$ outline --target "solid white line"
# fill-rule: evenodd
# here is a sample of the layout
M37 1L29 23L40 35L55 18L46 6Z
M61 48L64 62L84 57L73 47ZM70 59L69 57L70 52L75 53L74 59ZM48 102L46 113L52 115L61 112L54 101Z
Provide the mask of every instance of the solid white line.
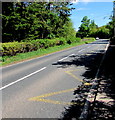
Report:
M70 55L68 56L70 57L74 55L76 54L72 54Z
M65 57L57 61L62 61L68 58L70 56L66 56L68 57Z
M10 67L20 64L21 64L25 62L27 62L37 59L43 58L48 56L53 55L57 53L63 52L70 49L76 48L76 45L75 47L64 49L66 50L57 51L53 53L49 53L48 55L39 56L35 58L30 58L29 60L25 60L20 62L9 65L1 67L3 68L1 69L5 68Z
M5 85L5 86L0 88L0 90L2 90L12 85L25 79L41 71L47 68L45 67L42 68L30 74L19 79L7 85Z
M63 58L57 61L62 61L68 58L69 57L73 56L74 55L76 54L72 54L68 55L68 56Z
M86 49L81 49L83 50L78 51L78 53L84 51Z
M73 55L74 55L76 54L72 54L70 55L59 60L58 59L59 62L64 60ZM78 51L78 53L84 51L86 49L81 49L83 50Z

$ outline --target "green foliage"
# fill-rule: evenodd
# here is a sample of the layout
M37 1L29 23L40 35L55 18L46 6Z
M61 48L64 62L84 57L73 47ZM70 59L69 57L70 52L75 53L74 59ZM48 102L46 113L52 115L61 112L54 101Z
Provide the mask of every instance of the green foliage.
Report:
M58 51L69 48L79 45L93 42L95 40L92 39L88 40L89 38L87 40L83 41L79 38L76 38L76 41L80 41L81 42L77 42L70 44L63 45L59 45L52 47L50 47L46 49L39 49L36 51L28 52L24 53L20 53L15 56L5 56L1 57L0 61L1 60L2 61L2 65L6 65L19 61L30 59L41 56L52 53ZM61 40L59 38L56 39Z
M96 25L94 20L91 20L89 27L90 31L97 28L99 27Z
M114 31L115 25L115 20L112 15L110 19L112 20L107 24L106 28L108 28L110 32L109 32L111 39L114 35Z
M79 28L78 32L76 34L77 37L79 37L83 38L87 36L88 37L93 37L97 38L95 37L104 38L111 38L109 37L113 36L113 31L114 27L112 26L114 26L113 21L109 22L109 24L104 26L99 27L95 24L94 20L91 20L87 18L89 17L85 16L81 22L82 22L81 26Z
M15 42L1 43L1 52L0 54L3 56L14 56L19 53L23 53L27 52L36 51L40 49L45 49L51 47L63 45L67 44L71 44L76 42L80 42L81 39L80 38L72 37L74 38L70 37L69 37L66 39L62 37L63 38L48 39L41 39L31 40L24 42Z
M110 38L109 31L108 27L107 29L106 26L101 26L103 27L99 27L97 30L96 35L100 38Z
M26 42L13 42L5 43L1 43L1 54L4 56L13 56L17 54L18 53L23 53L27 52L36 51L36 50L46 48L44 49L58 45L66 44L66 40L63 38L58 38L56 39L39 39L33 40Z
M76 35L77 37L81 37L82 38L88 36L89 31L90 29L89 30L90 18L89 20L87 16L84 16L81 22L82 22L81 26L80 26L78 31Z
M69 36L67 39L67 43L70 44L77 42L80 42L82 40L79 38Z
M93 37L106 38L110 38L110 30L106 27L108 26L103 26L101 27L100 27L92 29L89 35L89 36Z
M69 7L72 5L68 2L56 2L58 3L52 2L3 2L2 5L3 10L2 11L2 17L3 25L2 23L3 37L2 35L3 40L1 41L5 42L9 42L16 41L20 42L21 40L25 41L32 38L33 40L36 39L50 39L58 37L64 37L68 35L68 30L70 29L72 34L74 32L74 28L73 30L69 16L71 15L70 12L73 8ZM68 28L67 26L68 24Z

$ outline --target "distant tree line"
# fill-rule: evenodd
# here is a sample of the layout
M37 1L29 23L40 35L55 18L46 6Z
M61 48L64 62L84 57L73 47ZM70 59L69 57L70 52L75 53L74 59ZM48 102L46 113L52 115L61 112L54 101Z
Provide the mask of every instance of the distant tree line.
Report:
M96 25L94 20L87 19L89 18L86 16L84 16L81 22L81 24L78 31L77 30L76 36L79 37L83 38L84 37L92 37L107 38L111 38L113 36L114 26L114 22L112 17L110 18L111 20L108 24L103 26L99 27Z
M25 41L31 39L49 39L59 37L68 37L68 35L72 35L71 36L76 34L71 21L69 17L71 15L70 13L74 8L71 7L71 5L73 5L68 2L56 2L58 3L52 2L2 2L2 42L7 42L18 41L18 42L22 40Z

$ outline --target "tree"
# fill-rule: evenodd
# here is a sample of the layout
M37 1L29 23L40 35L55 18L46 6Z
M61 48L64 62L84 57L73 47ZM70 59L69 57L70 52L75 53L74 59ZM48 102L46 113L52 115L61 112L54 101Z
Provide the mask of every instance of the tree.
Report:
M89 32L89 36L92 37L97 37L96 33L98 28L98 26L96 25L94 20L91 20L89 27L90 31Z
M98 28L96 32L96 36L98 36L98 37L103 39L104 38L110 38L110 33L109 35L110 32L106 25L104 26L102 26Z
M107 25L106 27L109 29L110 33L109 32L111 39L114 35L114 31L115 25L115 18L114 20L113 16L110 17L111 20Z
M81 22L82 22L81 26L79 28L78 32L76 33L76 37L81 37L82 38L88 36L89 31L90 29L89 28L90 22L90 18L89 20L87 16L84 16Z
M89 27L90 30L98 28L98 26L96 25L94 20L91 20Z
M2 36L3 40L1 41L6 42L7 40L10 41L10 39L14 39L13 38L12 32L14 28L13 25L12 17L14 16L13 12L14 14L14 10L13 5L15 5L11 2L2 2Z
M2 26L3 32L3 42L16 41L37 39L38 38L42 39L47 38L61 37L65 36L65 35L67 31L65 25L69 25L69 21L71 23L70 19L69 18L71 10L75 9L69 6L73 5L68 2L59 2L55 3L51 2L3 2L2 5L3 10L2 14L3 28ZM70 29L72 30L74 29L72 28ZM68 27L70 28L70 26Z

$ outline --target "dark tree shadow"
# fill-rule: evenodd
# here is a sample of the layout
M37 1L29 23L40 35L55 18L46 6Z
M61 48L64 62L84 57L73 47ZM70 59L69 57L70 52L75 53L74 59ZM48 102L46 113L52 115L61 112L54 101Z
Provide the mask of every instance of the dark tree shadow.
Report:
M59 68L66 68L70 66L74 66L73 65L77 67L80 66L85 66L86 70L84 74L82 75L85 79L84 78L84 83L86 79L90 80L86 82L90 82L94 79L98 68L103 55L103 52L105 51L95 51L92 53L87 53L87 55L83 54L85 55L75 55L71 56L71 60L69 61L62 61L52 64L55 65ZM86 100L87 94L89 92L90 88L90 86L86 86L83 84L77 88L74 92L75 97L76 95L76 100L72 101L73 105L72 105L67 108L64 109L66 110L62 113L62 117L61 119L67 120L71 120L72 118L76 118L76 120L79 116L81 112L83 107L84 107L84 104Z
M109 97L107 99L106 97L104 98L106 102L102 102L98 100L95 103L94 109L93 110L93 114L89 117L93 119L91 120L115 120L115 46L109 46L109 48L107 52L106 57L103 63L102 67L102 71L101 76L102 74L101 78L102 76L101 80L102 78L102 85L100 82L100 87L98 91L101 95L101 93L105 93L105 96ZM108 100L109 98L109 102Z
M85 66L86 70L86 72L82 75L87 79L94 79L95 76L101 60L104 52L103 50L99 51L94 51L93 53L89 53L82 55L76 55L70 56L71 60L69 61L60 61L56 63L51 64L53 65L57 65L57 68L66 68L73 65L77 67L80 66Z
M104 40L98 41L97 39L98 42L89 43L92 44L107 44L109 40L107 39L108 40Z
M86 82L91 82L92 82L95 77L97 70L98 69L104 53L104 51L94 51L93 53L89 53L86 55L74 55L70 57L73 58L69 61L63 61L55 63L52 65L57 65L58 68L65 68L73 65L77 67L80 66L85 66L86 70L84 74L82 75L85 79L84 80L85 83L87 79L88 80L90 80ZM88 86L83 84L77 88L74 92L75 97L76 95L76 100L74 100L72 101L73 105L69 106L67 106L69 107L64 109L66 110L62 113L62 117L59 119L67 120L71 120L74 118L78 119L84 106L84 104L86 100L86 98L91 86ZM115 82L115 76L114 71L115 73L114 67L115 69L114 64L115 66L113 59L111 61L110 56L111 58L109 51L106 56L106 59L103 64L101 68L102 69L100 73L100 79L106 79L106 84L108 84L107 82L111 83L108 89L110 90L104 91L106 95L112 98L115 99L115 86L114 88ZM108 106L108 105L98 101L96 101L94 107L95 108L91 108L92 112L90 111L91 114L88 117L89 120L93 119L98 120L102 119L103 120L111 118L111 120L114 119L115 111L114 113L115 109L114 104L112 106ZM111 51L111 55L113 55L113 52L115 53L115 51L113 51ZM105 110L102 109L106 108L105 109ZM107 80L109 79L110 81ZM96 115L97 117L94 116ZM108 111L108 115L107 113ZM106 119L105 117L106 115ZM103 112L100 112L101 111Z

